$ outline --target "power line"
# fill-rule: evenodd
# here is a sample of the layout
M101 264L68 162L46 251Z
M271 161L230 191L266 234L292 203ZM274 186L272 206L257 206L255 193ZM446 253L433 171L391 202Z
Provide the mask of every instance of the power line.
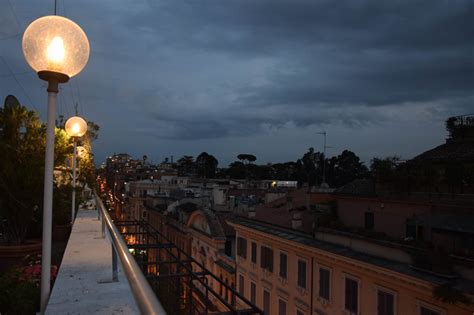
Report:
M19 29L20 29L21 31L22 27L17 16L13 6L10 0L8 0L8 2L10 6L12 13L15 19Z
M18 37L22 34L21 33L17 33L19 34L8 35L2 38L0 38L0 40L8 40L13 38Z
M22 84L19 81L2 55L0 57L14 79L19 86L30 103L30 104L37 112L37 109L29 95L26 91Z
M9 77L16 75L32 74L34 72L30 71L26 71L22 72L19 72L11 74L6 74L0 75L0 78L4 78Z

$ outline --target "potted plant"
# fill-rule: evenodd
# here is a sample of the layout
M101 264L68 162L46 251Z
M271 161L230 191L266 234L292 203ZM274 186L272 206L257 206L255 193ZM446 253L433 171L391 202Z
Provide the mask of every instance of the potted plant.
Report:
M26 256L22 265L11 268L6 272L0 275L0 292L3 292L0 296L0 314L33 314L39 310L40 298L41 264L41 255L34 255L32 256ZM57 266L53 265L51 268L51 280L54 281L57 275Z

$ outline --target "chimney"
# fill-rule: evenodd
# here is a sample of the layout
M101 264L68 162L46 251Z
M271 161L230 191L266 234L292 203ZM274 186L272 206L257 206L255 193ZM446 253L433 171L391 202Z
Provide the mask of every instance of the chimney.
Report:
M291 221L292 229L298 229L302 227L302 212L298 210L293 210L292 213L292 217Z

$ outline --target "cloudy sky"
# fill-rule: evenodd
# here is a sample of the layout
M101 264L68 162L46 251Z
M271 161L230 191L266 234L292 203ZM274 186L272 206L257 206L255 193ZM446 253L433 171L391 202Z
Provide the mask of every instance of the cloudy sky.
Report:
M128 152L137 157L147 154L153 162L161 161L166 156L196 155L203 151L214 154L224 167L240 153L254 153L260 163L296 160L311 146L322 151L323 139L317 132L328 131L328 155L338 154L344 149L354 150L363 160L397 154L403 158L409 158L443 142L446 136L443 124L447 116L474 113L474 4L471 0L441 1L434 0L374 1L222 0L159 1L155 0L58 0L58 13L77 22L87 32L91 47L90 60L84 71L62 87L59 96L58 113L68 117L74 113L74 104L78 103L79 114L99 124L102 130L94 148L97 163L113 152ZM26 106L38 110L44 119L46 110L45 84L38 79L25 62L21 50L21 34L31 21L53 12L53 1L0 0L0 97L14 93Z

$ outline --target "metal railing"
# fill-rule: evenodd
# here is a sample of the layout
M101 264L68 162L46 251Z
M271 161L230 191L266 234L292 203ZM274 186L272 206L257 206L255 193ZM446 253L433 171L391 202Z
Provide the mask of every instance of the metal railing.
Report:
M122 263L122 267L127 278L136 302L142 314L151 314L162 315L167 314L162 306L134 258L130 253L128 247L108 213L100 197L94 192L99 218L101 220L102 228L102 237L105 237L106 226L111 239L112 251L112 275L113 281L117 281L118 277L117 270L118 266L117 261L117 255Z

